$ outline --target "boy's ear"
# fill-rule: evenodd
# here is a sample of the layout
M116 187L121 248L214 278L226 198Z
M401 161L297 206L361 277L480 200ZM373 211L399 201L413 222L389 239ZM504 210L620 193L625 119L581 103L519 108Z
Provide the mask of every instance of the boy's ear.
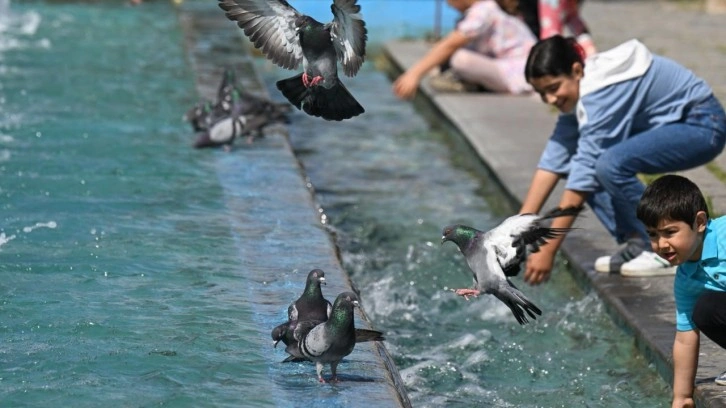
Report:
M706 225L708 221L708 218L705 211L699 211L696 215L695 225L694 226L694 230L699 233L701 233L705 231Z

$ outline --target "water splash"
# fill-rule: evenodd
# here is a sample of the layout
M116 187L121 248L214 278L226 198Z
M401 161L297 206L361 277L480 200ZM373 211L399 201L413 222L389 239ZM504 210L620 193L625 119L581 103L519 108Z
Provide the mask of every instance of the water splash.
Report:
M0 248L7 243L12 240L16 238L16 236L14 235L10 235L8 236L4 233L0 233Z
M23 232L28 233L29 233L38 228L45 228L54 229L57 227L57 223L54 221L50 221L46 223L41 223L39 222L32 226L27 226L23 228Z
M10 0L0 0L0 33L11 31L18 34L28 36L33 36L36 32L40 24L41 20L40 16L37 12L31 11L24 13L14 13L10 8Z

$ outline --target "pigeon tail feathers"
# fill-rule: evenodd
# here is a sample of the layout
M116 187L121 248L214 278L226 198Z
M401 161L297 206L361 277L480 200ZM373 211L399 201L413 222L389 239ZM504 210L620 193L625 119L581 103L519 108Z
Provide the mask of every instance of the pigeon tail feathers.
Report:
M326 88L322 86L314 86L306 88L302 81L302 74L286 79L281 80L276 83L277 87L290 103L312 116L320 117L326 120L341 121L361 114L366 111L339 80L330 88Z
M520 291L514 285L511 281L508 280L502 284L500 290L492 292L491 293L509 307L518 322L521 326L529 322L525 314L529 315L531 319L536 319L537 315L541 315L542 311L533 303Z

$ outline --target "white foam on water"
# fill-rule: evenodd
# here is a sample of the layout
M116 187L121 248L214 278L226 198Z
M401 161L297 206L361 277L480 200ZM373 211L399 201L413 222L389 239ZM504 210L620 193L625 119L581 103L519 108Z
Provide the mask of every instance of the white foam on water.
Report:
M1 247L10 241L16 238L16 236L14 235L7 236L5 233L0 233L0 247Z
M33 226L27 226L23 228L23 232L28 233L29 233L38 228L45 228L54 229L57 227L57 223L54 221L50 221L46 223L37 223Z
M422 371L434 366L437 366L441 363L433 360L425 360L407 368L400 370L400 375L403 381L407 388L416 388L415 386L425 381L419 373Z
M365 304L364 306L367 314L372 315L377 315L385 318L394 314L399 314L406 320L411 321L415 320L415 315L418 315L419 307L417 302L407 302L404 300L416 295L416 289L409 286L400 287L392 276L387 276L373 283L372 288L368 288L366 292Z

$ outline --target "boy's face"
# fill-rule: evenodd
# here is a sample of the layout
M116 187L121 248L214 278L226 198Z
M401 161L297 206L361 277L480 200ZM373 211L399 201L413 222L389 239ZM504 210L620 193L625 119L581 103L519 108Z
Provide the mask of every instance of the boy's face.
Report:
M688 261L696 261L700 259L702 250L703 236L706 227L707 219L705 212L701 211L697 215L693 226L681 221L661 220L656 228L647 228L648 233L653 251L660 256L668 261L672 265L679 265Z

